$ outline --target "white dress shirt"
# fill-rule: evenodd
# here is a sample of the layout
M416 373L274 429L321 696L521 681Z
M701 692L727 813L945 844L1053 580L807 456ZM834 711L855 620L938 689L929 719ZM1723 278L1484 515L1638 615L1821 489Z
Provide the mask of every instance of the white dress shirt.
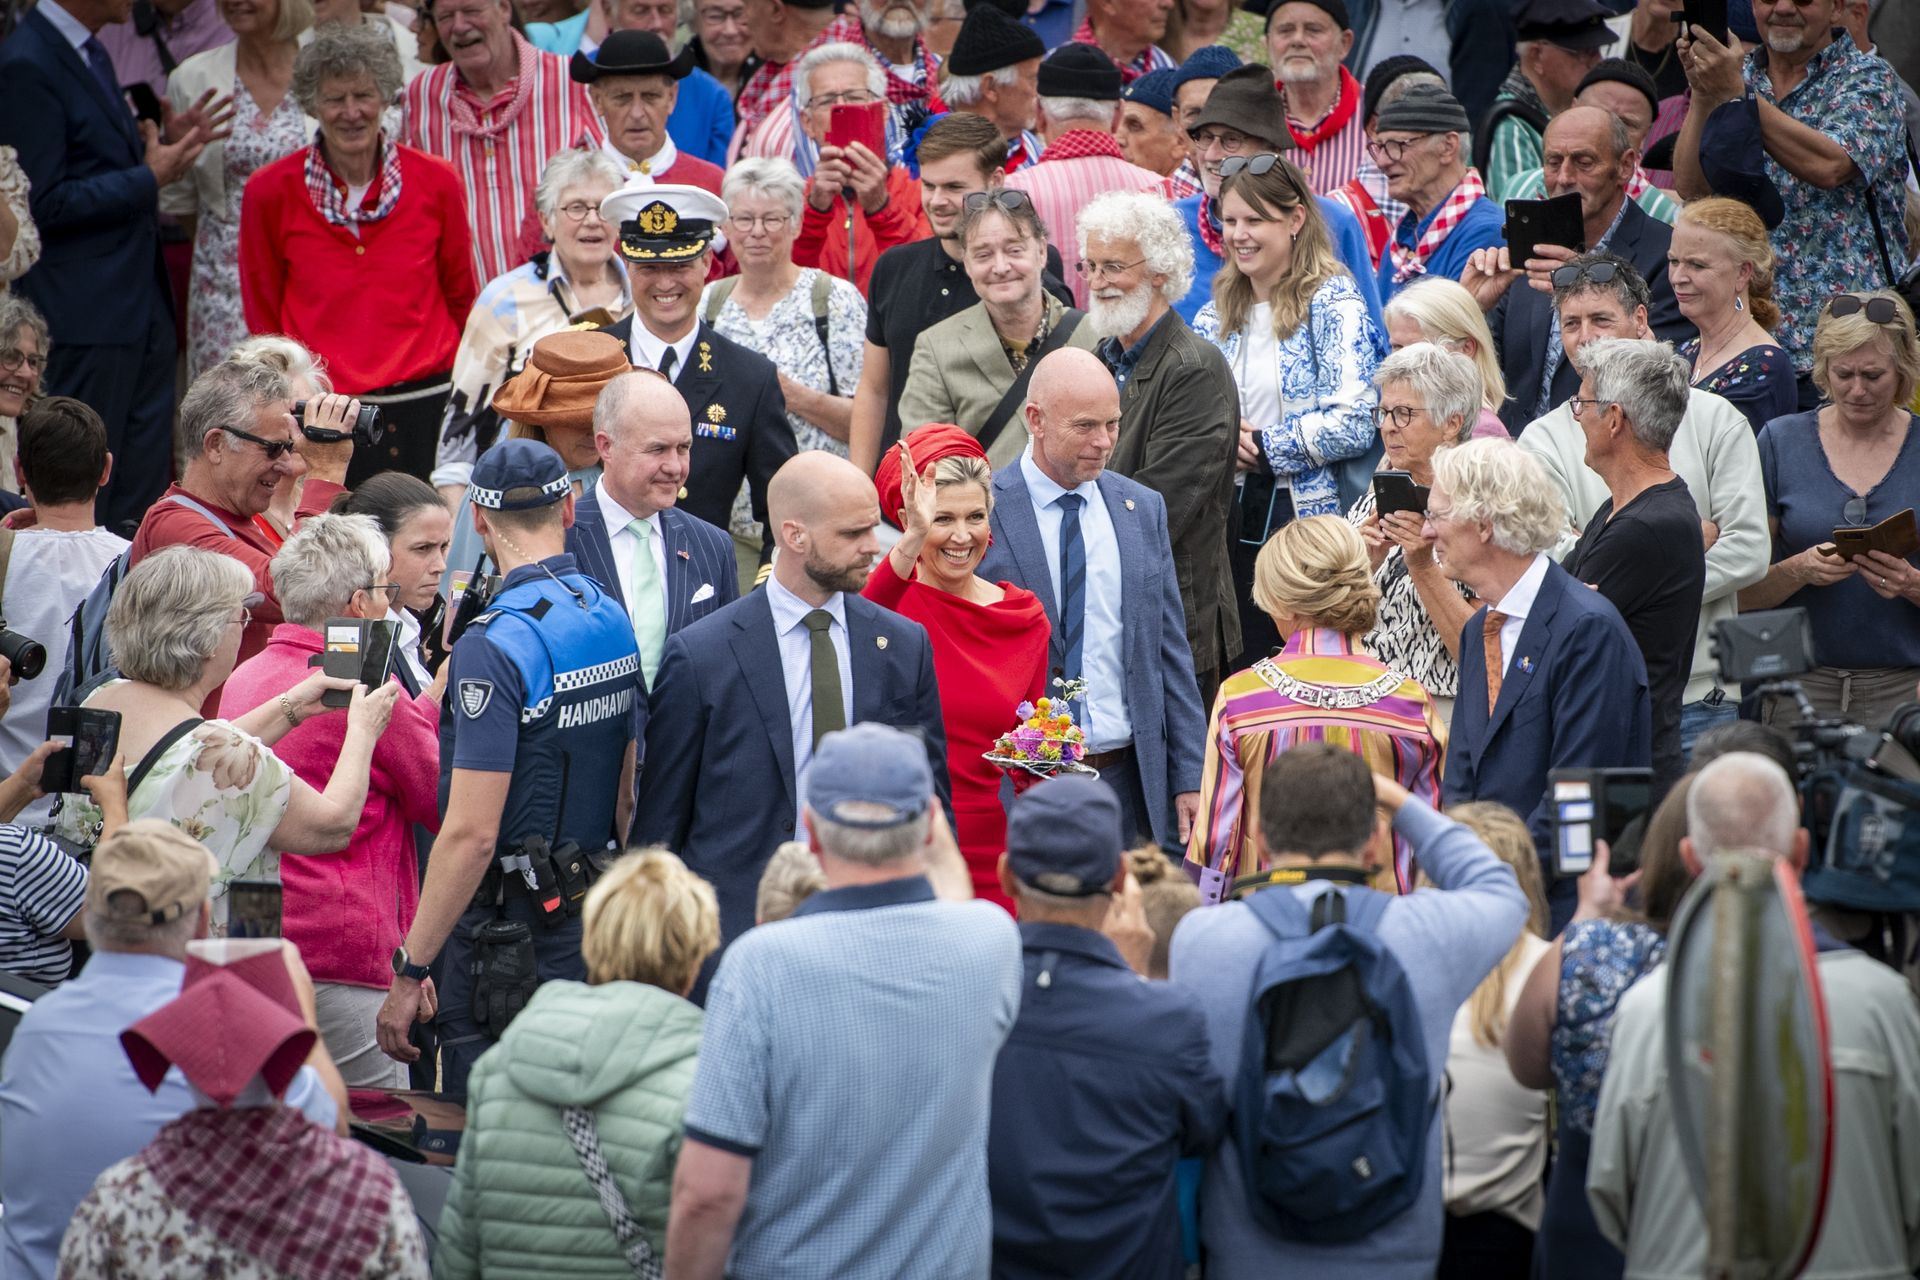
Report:
M671 379L675 384L688 365L699 330L697 321L683 338L670 344L647 329L637 308L632 317L630 352L630 360L638 367L659 370L666 350L670 347L676 352L676 360Z
M81 22L58 4L56 0L41 0L39 11L55 26L57 31L80 53L84 62L86 58L83 46L93 33Z
M400 658L413 678L418 688L423 690L433 682L433 673L426 668L420 657L422 633L419 619L409 611L391 606L384 619L396 625Z
M1124 593L1121 561L1111 516L1095 479L1070 490L1084 499L1080 522L1086 565L1081 677L1088 683L1083 728L1090 754L1111 751L1130 744L1133 730L1126 702L1127 684L1123 645ZM1064 514L1055 501L1069 491L1047 476L1033 459L1031 443L1020 460L1047 559L1049 577L1057 607L1063 609L1059 539Z
M1490 602L1490 607L1506 616L1500 632L1502 675L1511 666L1514 651L1551 562L1546 553L1536 553L1531 563L1499 602Z
M805 782L813 751L812 637L803 620L816 608L785 588L776 577L769 575L764 586L778 639L792 735L796 805L796 836L803 830ZM843 594L835 593L821 607L832 615L833 624L828 630L838 659L843 707L843 724L853 724L852 704L853 698L850 647Z
M622 596L631 621L637 610L632 579L632 566L636 537L629 527L635 517L608 494L604 479L592 489L608 534L612 557ZM645 519L652 531L649 543L655 562L660 590L658 606L664 619L668 607L666 558L662 522L657 512Z

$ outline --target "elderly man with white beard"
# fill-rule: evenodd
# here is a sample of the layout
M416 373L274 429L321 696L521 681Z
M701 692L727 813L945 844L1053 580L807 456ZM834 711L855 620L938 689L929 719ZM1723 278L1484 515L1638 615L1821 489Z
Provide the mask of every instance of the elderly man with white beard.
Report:
M1241 641L1228 552L1228 520L1234 492L1234 459L1240 415L1238 393L1229 366L1217 348L1197 338L1171 305L1190 288L1194 267L1193 245L1179 214L1163 200L1141 193L1108 193L1086 204L1077 228L1081 271L1089 286L1086 323L1100 339L1096 352L1113 372L1120 389L1122 412L1118 440L1106 469L1155 489L1166 501L1168 529L1202 703L1210 706L1228 657L1239 652Z

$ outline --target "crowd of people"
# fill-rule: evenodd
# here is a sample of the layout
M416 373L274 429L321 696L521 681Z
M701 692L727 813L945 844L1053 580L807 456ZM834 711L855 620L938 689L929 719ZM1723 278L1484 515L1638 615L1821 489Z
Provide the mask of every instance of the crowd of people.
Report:
M30 1003L0 1061L0 1276L1332 1277L1661 1277L1700 1274L1709 1234L1667 1081L1667 933L1694 883L1728 850L1806 865L1794 728L1808 714L1877 729L1920 694L1920 21L1896 0L1730 0L1725 31L1667 0L346 0L10 0L0 23L0 976ZM1810 893L1833 1069L1834 1189L1806 1276L1920 1275L1920 1008L1902 964ZM1555 770L1645 770L1650 797L1635 871L1556 872ZM443 1206L428 1212L349 1124L401 1095L465 1108ZM1805 611L1803 697L1745 688L1716 660L1715 631L1747 610ZM104 732L91 773L53 780Z

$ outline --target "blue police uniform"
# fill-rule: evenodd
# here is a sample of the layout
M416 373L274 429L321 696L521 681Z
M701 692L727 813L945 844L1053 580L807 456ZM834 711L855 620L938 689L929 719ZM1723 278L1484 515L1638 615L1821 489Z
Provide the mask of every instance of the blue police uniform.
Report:
M446 706L441 717L440 806L445 813L454 768L512 774L500 823L497 850L505 854L526 837L544 837L555 849L570 841L585 853L617 847L616 808L625 749L643 735L647 705L632 626L624 610L564 554L510 572L488 609L467 628L451 653ZM471 1063L494 1042L473 1017L475 937L492 919L524 920L532 931L539 979L584 980L580 918L562 912L554 925L517 874L506 874L501 903L469 906L434 963L444 1090L462 1092Z

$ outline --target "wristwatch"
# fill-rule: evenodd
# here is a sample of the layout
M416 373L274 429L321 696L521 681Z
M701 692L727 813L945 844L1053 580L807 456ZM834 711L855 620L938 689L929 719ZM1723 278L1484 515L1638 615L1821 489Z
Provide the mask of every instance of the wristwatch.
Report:
M429 976L431 967L410 962L406 948L402 945L396 948L392 954L391 961L392 972L395 976L420 981Z

